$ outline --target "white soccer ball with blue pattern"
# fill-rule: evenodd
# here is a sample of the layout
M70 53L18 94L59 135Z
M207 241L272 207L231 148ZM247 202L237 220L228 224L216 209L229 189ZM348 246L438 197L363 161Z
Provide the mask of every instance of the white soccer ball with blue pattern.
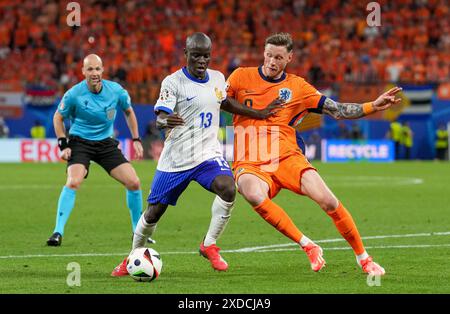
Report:
M137 248L128 255L127 261L127 270L131 277L137 281L142 281L149 282L155 279L160 275L162 268L162 261L159 253L151 248Z

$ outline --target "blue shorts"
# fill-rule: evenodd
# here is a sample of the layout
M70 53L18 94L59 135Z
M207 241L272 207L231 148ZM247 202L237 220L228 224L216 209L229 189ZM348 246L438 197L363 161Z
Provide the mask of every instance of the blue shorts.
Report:
M231 170L227 161L222 158L217 158L208 160L189 170L177 172L167 172L156 170L153 180L151 190L147 200L148 203L153 204L160 203L175 206L178 199L181 194L187 187L192 180L196 181L204 188L211 191L211 185L215 178L223 175L233 177Z
M302 137L300 132L298 131L296 131L296 139L298 147L302 150L302 154L306 156L306 148L304 140Z

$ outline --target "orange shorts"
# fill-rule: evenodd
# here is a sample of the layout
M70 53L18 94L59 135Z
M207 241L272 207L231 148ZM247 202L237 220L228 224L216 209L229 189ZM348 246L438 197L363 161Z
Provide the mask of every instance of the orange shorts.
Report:
M240 162L234 166L235 181L238 182L239 178L242 174L251 174L255 175L267 183L269 187L269 195L270 199L274 198L282 188L287 189L299 194L303 194L301 191L301 177L304 171L309 169L316 170L316 168L312 166L303 154L297 153L299 154L293 154L281 159L277 164L272 164L271 166L265 165L257 165L250 163Z

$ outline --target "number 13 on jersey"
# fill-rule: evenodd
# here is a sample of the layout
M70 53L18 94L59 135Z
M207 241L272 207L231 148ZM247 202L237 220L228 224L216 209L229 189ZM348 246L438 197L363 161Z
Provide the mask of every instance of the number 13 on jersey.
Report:
M201 114L200 112L201 123L200 127L205 128L207 128L211 126L212 122L212 118L213 116L211 112L207 112L207 113L202 112Z

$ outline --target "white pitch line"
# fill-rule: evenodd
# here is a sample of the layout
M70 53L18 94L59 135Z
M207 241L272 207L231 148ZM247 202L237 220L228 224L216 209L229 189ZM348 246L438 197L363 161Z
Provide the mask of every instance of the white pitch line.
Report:
M450 243L448 244L424 245L400 245L378 246L367 246L364 248L369 249L394 249L415 248L425 248L446 247L450 247ZM261 250L255 251L255 253L268 252L292 251L300 250L298 249L300 248L281 248L279 249L275 249ZM349 250L353 249L349 246L345 247L323 247L321 248L325 251L336 250Z
M35 189L40 189L38 190L47 189L60 190L60 185L36 184L24 184L22 185L0 185L0 190L14 190ZM89 189L94 188L122 188L122 185L118 184L95 184L90 183L90 184L86 183L85 186L88 186Z
M43 254L33 255L20 255L0 256L0 259L34 258L38 258L61 257L88 257L111 256L126 256L130 253L81 253L79 254L53 254L47 255ZM402 245L380 246L366 246L365 249L393 249L416 248L423 248L450 247L450 243L448 244L424 245ZM300 248L273 248L271 249L266 249L254 251L226 250L221 251L224 253L260 253L273 252L292 251L296 251ZM184 252L179 251L177 252L165 252L160 255L186 255L199 254L198 251ZM323 251L340 250L351 250L351 247L348 246L344 247L323 247Z
M450 235L450 232L434 232L432 233L428 233L406 234L386 235L370 236L362 237L362 239L367 240L375 239L396 238L422 237L437 236L443 236ZM296 243L288 243L284 244L278 244L263 246L251 247L238 249L233 251L240 252L247 252L258 251L264 249L276 248L281 247L296 246L297 248L298 244ZM336 238L332 239L326 239L313 241L316 243L321 243L342 242L346 240L343 238ZM222 251L225 252L227 251Z
M0 256L0 259L24 258L38 258L59 257L89 257L110 256L126 256L130 253L129 252L127 253L79 253L57 254L46 254L24 255L18 255Z
M383 184L385 186L386 184L391 185L415 185L424 183L423 178L407 177L396 177L374 176L325 176L325 179L331 184L345 186L351 185L352 186L356 185L361 186L370 186ZM11 190L34 189L51 189L60 190L60 185L56 184L42 184L36 183L14 184L9 184L3 181L0 185L0 190ZM122 188L121 184L104 184L97 182L87 182L84 184L90 188Z
M405 177L395 177L373 176L341 176L335 177L325 176L325 181L331 184L342 186L357 186L361 185L366 186L374 186L386 183L390 185L414 185L423 184L424 182L423 178Z
M129 254L129 252L125 252L123 253L79 253L57 254L46 254L24 255L12 255L0 256L0 259L29 258L69 257L85 257L118 256L125 256ZM278 244L263 246L251 247L232 250L221 250L225 253L241 253L258 252L285 251L298 250L298 244L292 243L287 244ZM363 237L362 239L374 239L397 238L419 237L440 236L445 236L450 235L450 231L446 232L420 233L415 234L393 235L384 235ZM366 249L381 249L404 248L421 248L444 247L450 247L450 244L438 244L436 245L399 245L377 246L367 246ZM172 252L164 252L160 255L200 254L197 251L189 252L177 251ZM317 243L325 243L345 241L343 238L336 238L334 239L326 239L314 241ZM324 247L323 250L346 250L351 248L347 246L345 247ZM295 246L295 248L284 248L282 247Z

